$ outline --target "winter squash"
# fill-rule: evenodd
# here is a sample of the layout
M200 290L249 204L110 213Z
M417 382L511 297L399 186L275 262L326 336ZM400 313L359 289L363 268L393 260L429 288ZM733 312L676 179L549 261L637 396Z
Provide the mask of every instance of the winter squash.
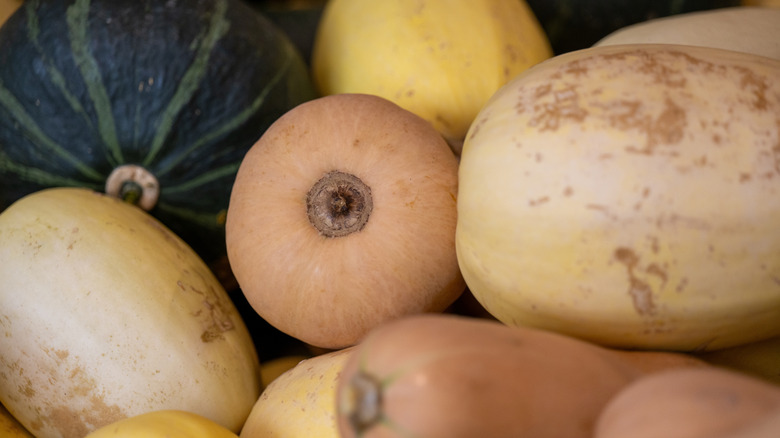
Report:
M564 54L529 69L499 91L484 108L469 130L459 167L457 250L461 269L470 290L490 314L508 324L540 327L616 347L698 351L725 348L780 335L780 236L775 229L780 217L780 173L775 160L778 156L780 104L780 61L755 55L705 47L642 44L596 47Z
M105 426L88 434L85 438L237 438L236 434L228 429L200 415L185 411L177 410L156 410L120 420Z
M333 0L326 3L315 37L312 53L312 74L320 94L364 93L382 96L429 121L446 139L456 153L460 152L466 131L482 105L500 86L525 69L552 55L547 38L525 0L463 0L446 2L405 0L397 1L367 2L363 0Z
M335 398L337 379L353 348L347 348L328 352L303 360L280 375L267 386L253 407L240 433L240 438L260 438L273 437L296 438L339 438L335 415Z
M620 438L629 436L633 438L708 438L729 436L728 433L757 424L780 410L780 386L739 373L714 367L674 369L646 376L631 383L614 396L604 408L597 421L593 438Z
M650 20L620 29L601 39L594 45L641 44L647 43L666 44L679 44L712 47L743 52L780 59L780 9L774 8L738 6L734 7L695 12Z
M226 223L227 252L231 267L243 294L258 314L277 329L316 347L335 349L352 345L377 323L410 313L445 310L465 289L455 253L457 159L439 133L421 118L383 98L370 95L342 94L322 97L297 106L275 122L245 156L234 183Z
M645 375L681 367L698 368L708 366L686 355L655 352L630 352L613 350L551 332L528 328L510 327L493 320L444 314L411 316L383 324L371 332L357 345L344 366L336 390L338 427L344 438L403 437L451 438L480 437L591 438L597 416L610 399L628 384Z
M107 192L143 207L191 245L209 263L224 256L224 219L231 188L241 158L271 122L293 106L314 96L306 65L297 50L277 28L239 0L199 0L182 5L176 2L116 0L29 0L0 28L0 155L0 210L18 198L48 186L79 186Z
M237 433L260 392L260 369L254 344L233 303L208 267L186 243L146 212L119 199L82 187L44 189L21 198L0 214L0 322L4 335L0 339L0 401L28 430L40 438L81 437L101 426L152 410L172 409L190 411Z

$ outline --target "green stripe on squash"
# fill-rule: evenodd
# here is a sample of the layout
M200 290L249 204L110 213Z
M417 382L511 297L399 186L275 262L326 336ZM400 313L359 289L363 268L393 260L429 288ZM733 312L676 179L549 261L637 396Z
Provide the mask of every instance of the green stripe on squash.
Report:
M245 153L273 121L296 105L315 97L305 62L295 46L271 22L240 0L194 0L184 5L152 0L28 0L0 29L0 151L0 210L26 194L51 186L82 186L101 190L110 172L124 164L140 165L159 181L159 202L149 211L185 240L209 262L224 256L224 219L235 174Z

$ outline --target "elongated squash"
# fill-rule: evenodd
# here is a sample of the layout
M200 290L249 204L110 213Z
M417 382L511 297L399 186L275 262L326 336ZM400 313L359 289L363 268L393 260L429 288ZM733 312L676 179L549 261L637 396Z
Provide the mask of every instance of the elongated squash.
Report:
M609 349L551 332L526 328L512 327L487 319L438 314L412 316L388 323L372 331L354 350L344 366L337 387L338 427L344 438L407 437L446 438L477 437L592 438L593 427L600 411L622 388L642 376L675 368L696 368L709 366L687 355L655 352L628 352Z
M780 8L736 6L734 7L687 13L645 21L618 30L597 41L596 46L626 44L677 44L710 47L732 50L780 59Z
M634 348L689 350L715 350L780 335L780 236L776 229L780 219L780 124L780 60L721 49L675 45L640 44L596 47L562 55L529 69L493 96L470 129L460 161L456 242L460 266L470 290L489 312L507 324L546 328L607 345Z
M200 415L185 411L177 410L156 410L123 419L102 427L88 434L85 438L237 438L236 434L228 429Z
M734 431L761 423L780 410L780 386L739 373L714 367L706 367L698 369L673 369L640 378L624 388L610 400L598 417L593 438L707 438L727 436ZM780 430L775 430L775 437Z
M260 369L254 343L228 295L204 263L189 246L148 213L119 199L83 188L53 188L29 194L0 213L0 363L0 401L37 438L81 438L93 430L119 420L153 410L173 409L193 412L237 433L260 392Z

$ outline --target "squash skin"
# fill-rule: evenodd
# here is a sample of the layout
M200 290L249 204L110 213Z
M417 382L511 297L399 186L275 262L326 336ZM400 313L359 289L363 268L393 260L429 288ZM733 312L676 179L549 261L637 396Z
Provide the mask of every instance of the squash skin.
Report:
M145 413L118 421L103 427L88 434L85 438L237 438L236 434L220 425L202 416L189 412L177 410L159 410Z
M606 36L597 42L595 46L627 44L679 44L718 48L728 50L732 50L780 59L780 8L738 6L734 7L695 12L650 20L620 29Z
M597 421L593 438L616 438L630 436L634 438L706 438L728 436L732 432L758 424L780 410L780 386L739 373L714 367L708 367L701 369L675 369L644 377L625 387L604 408Z
M82 188L55 188L36 192L17 201L0 215L0 325L4 334L0 339L0 400L28 430L40 438L81 437L100 426L151 410L178 409L200 414L237 433L260 392L260 368L253 341L228 295L201 259L179 238L143 210L105 195Z
M460 0L447 2L410 0L371 2L360 0L333 0L326 3L315 37L312 56L312 74L320 94L363 93L381 96L429 121L445 138L456 153L460 152L467 129L481 107L500 86L530 66L550 57L552 51L545 35L525 0Z
M614 394L639 377L671 368L708 366L683 354L644 352L620 352L547 331L507 326L497 321L443 314L411 316L382 325L374 330L356 347L341 373L337 389L338 425L343 437L383 438L394 437L458 438L479 437L591 438L598 413ZM369 425L361 429L354 427L352 417L355 412L369 412L370 403L363 403L356 383L367 378L380 385L378 399L379 413Z
M267 385L255 404L240 433L240 438L261 438L272 437L295 438L340 438L336 422L335 399L337 380L354 347L327 352L305 359L283 373Z
M243 155L271 122L290 108L315 96L304 60L282 32L239 0L197 0L182 8L174 2L117 0L30 0L15 13L0 30L0 170L0 210L22 196L49 186L81 186L102 192L111 171L121 164L138 164L156 176L161 186L160 199L150 212L183 239L209 263L224 256L224 221L232 183Z
M561 55L527 71L494 95L470 129L461 158L459 176L457 246L459 263L470 290L488 311L506 324L545 328L611 346L684 351L713 350L778 336L780 316L780 240L775 228L780 218L780 180L776 163L780 112L780 62L769 58L711 48L649 44L597 47Z
M466 286L459 270L455 249L457 159L441 136L425 120L379 96L355 94L329 95L301 104L277 120L245 156L234 184L226 224L228 259L241 290L257 313L277 329L315 347L335 349L351 346L380 322L412 313L443 311L461 295ZM324 237L307 217L307 192L326 174L333 171L355 175L370 187L374 208L363 230L342 237Z

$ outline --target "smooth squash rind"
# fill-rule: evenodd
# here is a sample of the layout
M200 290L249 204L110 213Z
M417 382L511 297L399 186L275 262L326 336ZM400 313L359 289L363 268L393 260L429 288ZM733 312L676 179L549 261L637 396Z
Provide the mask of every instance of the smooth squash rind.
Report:
M738 52L698 47L666 45L625 45L592 48L558 56L527 71L494 95L471 126L460 161L456 242L460 266L470 290L489 312L505 323L550 329L613 346L684 350L718 349L775 336L780 332L780 240L775 230L780 217L780 168L776 165L780 140L780 61Z

